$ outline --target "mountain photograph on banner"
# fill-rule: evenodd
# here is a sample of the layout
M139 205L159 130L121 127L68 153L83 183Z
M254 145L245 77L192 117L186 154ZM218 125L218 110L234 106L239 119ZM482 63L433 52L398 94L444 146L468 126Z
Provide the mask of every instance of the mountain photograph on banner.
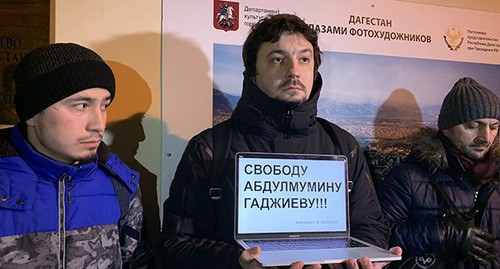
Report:
M421 127L437 127L437 119L442 100L457 80L465 76L471 77L500 95L498 85L500 85L500 65L474 63L375 55L333 52L323 51L322 62L319 71L324 79L318 106L318 115L340 126L354 135L363 148L368 149L383 144L391 144L390 140L401 140L413 134ZM229 118L241 95L244 66L241 57L241 46L236 45L214 44L213 53L213 125Z

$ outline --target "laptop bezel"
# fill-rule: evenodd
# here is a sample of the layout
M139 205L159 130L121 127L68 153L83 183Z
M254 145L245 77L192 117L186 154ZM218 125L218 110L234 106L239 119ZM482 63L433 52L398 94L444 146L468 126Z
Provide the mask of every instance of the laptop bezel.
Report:
M236 241L241 240L247 240L273 238L278 239L297 238L295 239L304 238L322 238L345 237L350 236L349 200L348 185L349 180L348 175L348 166L347 157L343 155L333 154L319 154L297 153L282 153L260 152L238 152L235 156L235 178L234 223L234 237ZM346 231L315 232L280 233L244 233L240 234L238 231L238 203L239 195L238 191L239 183L238 166L240 158L255 158L257 157L289 159L299 159L322 160L326 160L343 161L345 166L344 174L344 185L346 209L345 207Z

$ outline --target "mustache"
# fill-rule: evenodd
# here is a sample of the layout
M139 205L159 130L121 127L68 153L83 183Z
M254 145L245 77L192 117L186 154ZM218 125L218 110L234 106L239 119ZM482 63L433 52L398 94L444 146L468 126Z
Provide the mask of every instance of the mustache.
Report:
M472 147L489 147L491 144L487 142L475 142L470 145Z
M86 142L90 141L101 140L102 142L103 134L97 134L95 135L94 135L78 139L79 142Z
M299 87L301 90L305 90L305 86L304 85L300 80L296 79L289 79L281 84L280 87L281 88L295 87Z

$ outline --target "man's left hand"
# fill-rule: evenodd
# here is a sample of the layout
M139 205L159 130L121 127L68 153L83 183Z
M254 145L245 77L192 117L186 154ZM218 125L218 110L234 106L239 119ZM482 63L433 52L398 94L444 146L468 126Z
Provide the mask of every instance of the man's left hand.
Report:
M348 269L380 269L390 263L388 262L374 262L372 263L368 257L364 256L359 261L355 259L351 259L347 260L346 264ZM401 247L394 247L390 249L391 254L392 253L400 256L402 255L402 251ZM359 267L358 265L358 261L360 265Z

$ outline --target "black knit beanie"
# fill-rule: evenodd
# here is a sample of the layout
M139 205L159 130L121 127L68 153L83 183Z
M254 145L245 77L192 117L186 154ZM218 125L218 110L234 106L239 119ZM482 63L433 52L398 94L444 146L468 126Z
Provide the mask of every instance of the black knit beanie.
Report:
M447 129L456 125L470 121L479 119L488 118L500 119L500 108L499 99L497 95L471 78L465 77L460 79L456 82L451 90L446 96L443 101L438 119L438 127L440 130Z
M92 88L103 88L109 90L112 99L115 93L115 79L111 69L98 54L89 49L73 43L56 43L53 44L41 46L26 54L16 66L13 73L16 89L14 100L17 114L22 122L26 121L46 108L57 102L78 92Z

